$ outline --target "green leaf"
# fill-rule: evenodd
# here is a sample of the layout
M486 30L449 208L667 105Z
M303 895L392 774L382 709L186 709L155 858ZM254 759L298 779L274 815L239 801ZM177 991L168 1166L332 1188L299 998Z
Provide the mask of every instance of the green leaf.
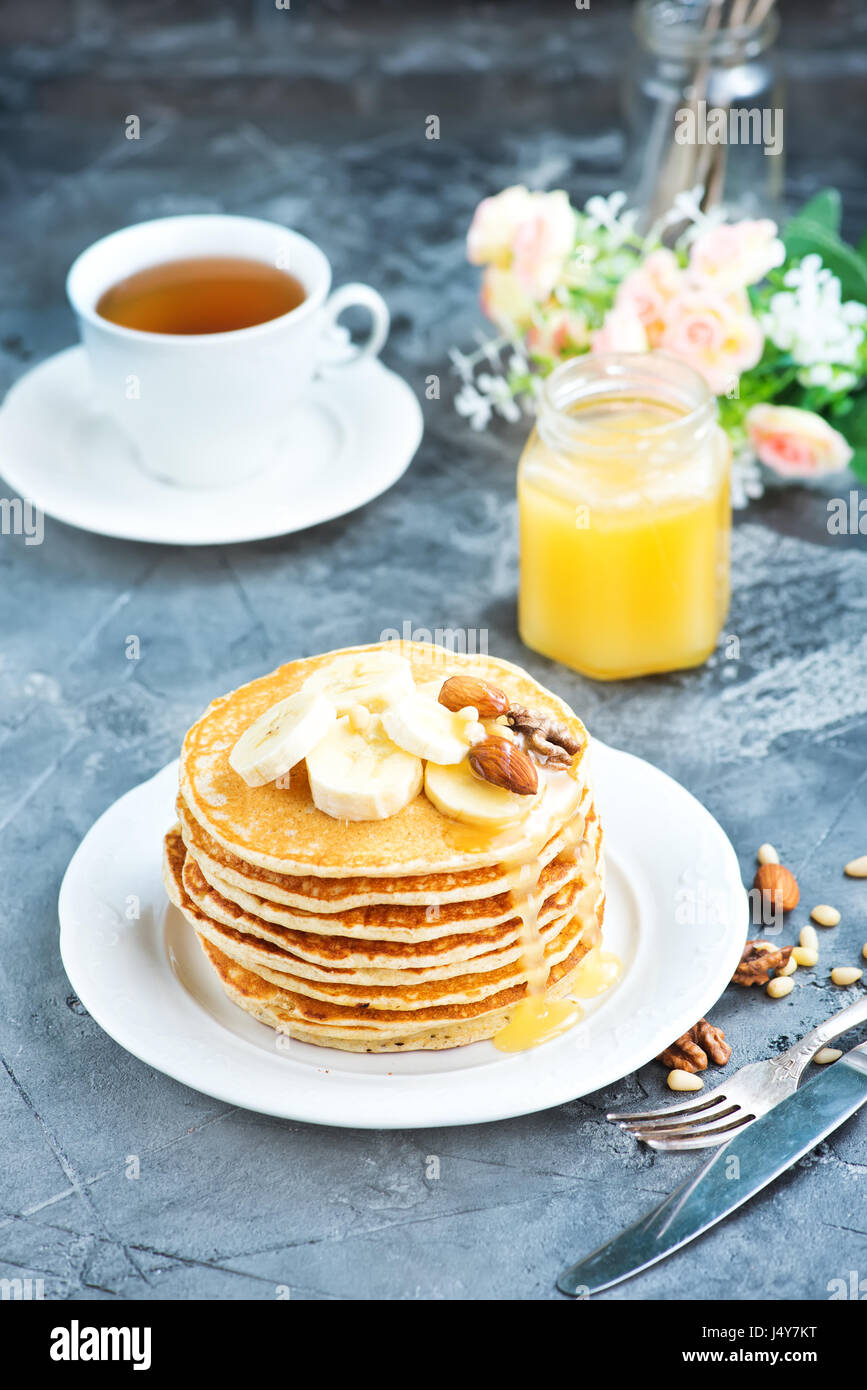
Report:
M842 205L840 193L835 188L827 188L818 193L804 205L792 220L796 222L805 221L814 223L835 234L839 234L842 215ZM784 230L783 235L785 237L791 225L791 221Z
M865 233L860 240L856 248L857 252L861 258L867 261L867 233Z
M811 253L819 254L825 267L840 279L843 300L854 299L862 303L867 303L867 264L856 251L845 243L835 234L818 223L795 218L787 227L783 238L788 258L799 260Z

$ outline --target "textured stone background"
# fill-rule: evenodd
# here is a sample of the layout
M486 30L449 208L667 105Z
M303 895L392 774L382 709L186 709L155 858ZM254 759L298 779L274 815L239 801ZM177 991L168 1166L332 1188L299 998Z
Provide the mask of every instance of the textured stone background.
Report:
M399 625L488 627L491 650L521 661L573 702L598 736L656 762L702 798L730 833L749 879L756 844L770 837L801 880L804 903L836 901L845 915L816 972L802 972L786 1001L730 989L715 1010L742 1063L780 1050L850 997L826 984L829 962L856 959L867 936L866 890L841 876L842 863L867 849L867 555L862 537L828 537L824 499L849 486L771 491L738 520L730 633L740 638L740 661L712 660L702 671L611 686L594 685L523 650L515 629L514 469L521 431L474 436L452 412L452 386L426 408L426 437L411 471L390 493L353 515L298 536L229 549L164 549L103 539L48 521L41 548L1 538L0 852L4 905L0 954L0 1275L44 1277L50 1298L272 1298L277 1283L309 1298L551 1298L557 1269L619 1229L683 1178L695 1160L650 1155L603 1121L608 1106L665 1097L663 1070L654 1063L603 1093L515 1122L434 1132L371 1134L285 1123L226 1107L152 1072L109 1040L70 994L57 951L56 895L66 863L91 823L114 799L175 756L182 733L210 697L288 658L368 639ZM136 4L9 3L0 73L4 196L0 266L0 388L75 336L61 286L68 262L90 240L120 224L174 211L234 209L291 223L323 243L341 279L367 278L389 298L395 326L384 358L417 387L431 371L448 378L447 345L473 340L477 275L463 263L462 238L478 196L513 181L568 188L576 199L615 187L622 149L616 89L629 41L627 6L594 1L589 16L560 5L356 5ZM722 1228L609 1298L825 1299L828 1280L867 1268L865 1120L862 1115ZM795 203L829 181L843 188L850 236L867 225L867 195L859 174L866 15L852 4L789 4L781 54L788 79L787 194ZM141 142L122 138L126 114L141 115ZM438 145L423 139L428 112L443 121ZM425 1180L425 1155L441 1156L441 1180ZM128 633L141 636L142 660L124 659ZM126 1155L141 1155L141 1179L125 1178Z

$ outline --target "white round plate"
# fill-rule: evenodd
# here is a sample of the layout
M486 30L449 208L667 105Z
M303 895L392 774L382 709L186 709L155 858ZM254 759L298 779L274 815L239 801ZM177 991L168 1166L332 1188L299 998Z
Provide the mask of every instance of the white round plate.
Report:
M285 454L280 463L237 485L212 491L180 489L146 474L135 463L131 446L117 427L95 407L84 349L74 346L41 363L12 386L0 411L0 472L14 490L46 514L71 525L107 536L154 543L196 545L244 542L292 533L345 514L373 499L395 483L407 468L421 441L423 425L419 403L406 382L372 358L313 383L308 401L287 413Z
M521 1054L503 1054L490 1041L438 1052L367 1055L314 1047L276 1034L227 1000L184 917L167 901L161 878L161 837L175 819L176 763L122 797L99 819L78 848L64 877L59 904L62 961L77 996L108 1034L138 1058L193 1088L237 1106L302 1121L362 1128L412 1128L492 1121L541 1110L601 1088L643 1065L710 1010L731 978L745 938L749 910L734 851L720 826L688 792L645 761L595 742L594 751L595 796L606 831L607 905L604 930L605 948L617 952L625 967L617 984L597 1000L584 1001L585 1018L564 1036Z

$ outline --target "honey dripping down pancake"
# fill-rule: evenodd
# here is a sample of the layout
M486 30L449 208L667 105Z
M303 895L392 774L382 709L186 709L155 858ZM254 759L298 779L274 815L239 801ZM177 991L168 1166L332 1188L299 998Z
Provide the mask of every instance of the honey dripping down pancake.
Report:
M168 896L187 920L229 999L260 1021L303 1042L355 1051L434 1050L491 1038L504 1052L536 1046L572 1026L581 1016L580 998L590 998L614 982L618 963L600 950L604 910L603 830L593 800L588 764L589 734L570 708L516 665L422 643L395 642L344 650L290 663L212 703L186 736L181 753L176 826L165 836L164 877Z

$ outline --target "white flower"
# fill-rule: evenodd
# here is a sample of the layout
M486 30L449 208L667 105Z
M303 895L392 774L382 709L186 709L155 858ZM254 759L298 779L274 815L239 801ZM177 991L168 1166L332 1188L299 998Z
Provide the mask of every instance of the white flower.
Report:
M805 387L816 386L826 387L830 392L839 393L849 391L855 387L859 379L857 373L826 363L820 363L802 368L797 375L798 383Z
M449 350L448 354L454 369L460 376L464 382L471 382L473 374L473 360L453 345Z
M456 397L454 402L457 413L468 419L472 429L479 431L484 430L490 420L492 412L492 405L471 383L466 382Z
M521 418L520 408L514 399L508 383L504 377L480 373L477 379L478 386L492 407L504 418L513 423Z
M841 302L841 287L839 279L823 266L819 255L810 254L783 276L786 289L771 296L768 313L762 319L765 333L780 350L789 352L796 363L804 367L829 364L845 367L855 367L864 337L864 326L867 321L867 307L855 301Z
M584 214L592 230L606 230L614 244L618 245L634 234L638 216L638 210L625 210L627 194L621 191L616 191L607 197L597 196L591 197L585 205ZM583 259L578 265L587 264ZM573 274L577 273L577 266L573 270Z
M731 464L731 503L734 510L742 510L753 500L760 498L765 491L758 462L752 449L747 445L735 452Z

